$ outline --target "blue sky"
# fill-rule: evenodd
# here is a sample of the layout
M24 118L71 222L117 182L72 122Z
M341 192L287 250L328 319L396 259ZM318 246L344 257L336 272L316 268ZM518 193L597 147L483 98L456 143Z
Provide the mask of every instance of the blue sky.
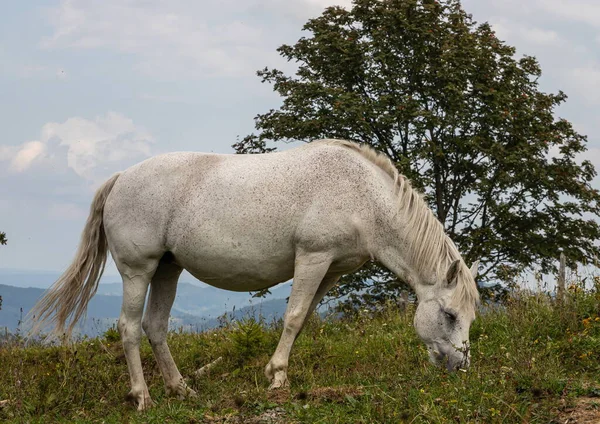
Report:
M167 2L155 0L57 0L4 2L0 22L0 229L7 232L10 245L0 248L0 268L62 271L71 262L95 187L112 173L160 152L182 150L229 152L238 135L242 137L253 130L253 116L278 106L280 100L255 75L256 70L270 65L289 71L293 66L281 60L274 49L283 43L293 43L301 34L301 24L330 4L349 5L348 0L174 0ZM590 136L588 158L600 166L600 147L598 109L600 105L600 3L594 0L502 0L464 0L464 7L478 22L491 21L500 38L517 47L518 54L534 55L540 60L544 74L540 84L545 91L564 90L570 98L557 114L572 121L580 132ZM107 273L117 274L112 264Z

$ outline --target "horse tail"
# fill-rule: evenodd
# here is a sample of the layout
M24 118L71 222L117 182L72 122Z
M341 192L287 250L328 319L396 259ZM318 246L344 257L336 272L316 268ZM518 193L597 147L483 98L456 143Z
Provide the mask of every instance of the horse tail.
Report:
M89 302L96 292L107 260L108 246L103 224L103 216L104 208L107 198L120 174L118 172L105 182L97 191L91 204L90 211L75 258L69 267L44 295L28 314L34 323L30 332L31 336L47 326L55 328L50 332L58 336L65 335L70 338L73 329L77 322L85 313ZM67 327L67 321L71 316L71 319Z

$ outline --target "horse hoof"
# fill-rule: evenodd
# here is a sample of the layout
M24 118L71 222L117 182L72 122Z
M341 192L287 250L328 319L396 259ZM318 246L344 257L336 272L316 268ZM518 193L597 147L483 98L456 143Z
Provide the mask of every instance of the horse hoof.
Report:
M178 400L184 400L188 398L197 398L198 396L196 392L188 387L186 387L184 391L180 391L177 395Z
M166 390L167 395L176 397L179 400L183 400L187 398L195 398L198 396L196 392L185 384L183 381L175 387L171 388L167 387Z
M137 411L144 411L149 409L153 407L154 406L154 402L148 396L148 398L143 400L143 401L138 403Z
M131 402L135 405L137 405L137 410L142 411L146 410L154 406L154 403L150 397L149 393L142 393L136 394L130 391L126 397L127 400Z
M268 389L268 390L272 391L273 390L284 389L289 387L289 383L288 382L284 382L274 381L275 382L271 383Z
M269 390L273 390L290 387L289 386L289 381L285 372L283 371L280 371L276 372L272 381L269 387Z

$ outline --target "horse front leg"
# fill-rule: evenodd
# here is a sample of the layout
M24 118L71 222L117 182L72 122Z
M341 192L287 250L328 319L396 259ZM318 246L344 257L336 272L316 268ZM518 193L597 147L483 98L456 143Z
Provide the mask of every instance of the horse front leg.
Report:
M294 342L301 330L308 315L311 311L311 305L331 264L330 254L318 253L309 254L298 254L296 258L295 269L292 288L284 318L283 332L275 352L265 369L265 375L271 382L269 389L274 389L289 386L289 381L287 375L288 364L290 352Z

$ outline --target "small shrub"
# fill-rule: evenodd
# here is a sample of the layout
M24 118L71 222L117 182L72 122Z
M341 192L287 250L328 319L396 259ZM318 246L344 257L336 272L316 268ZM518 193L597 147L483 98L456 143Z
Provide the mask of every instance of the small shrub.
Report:
M230 336L235 353L240 361L245 361L251 358L253 358L265 352L265 348L267 344L267 338L264 327L261 323L250 317L238 321Z
M104 332L103 337L106 341L110 343L114 343L121 340L119 339L121 339L119 331L113 326L109 328Z

